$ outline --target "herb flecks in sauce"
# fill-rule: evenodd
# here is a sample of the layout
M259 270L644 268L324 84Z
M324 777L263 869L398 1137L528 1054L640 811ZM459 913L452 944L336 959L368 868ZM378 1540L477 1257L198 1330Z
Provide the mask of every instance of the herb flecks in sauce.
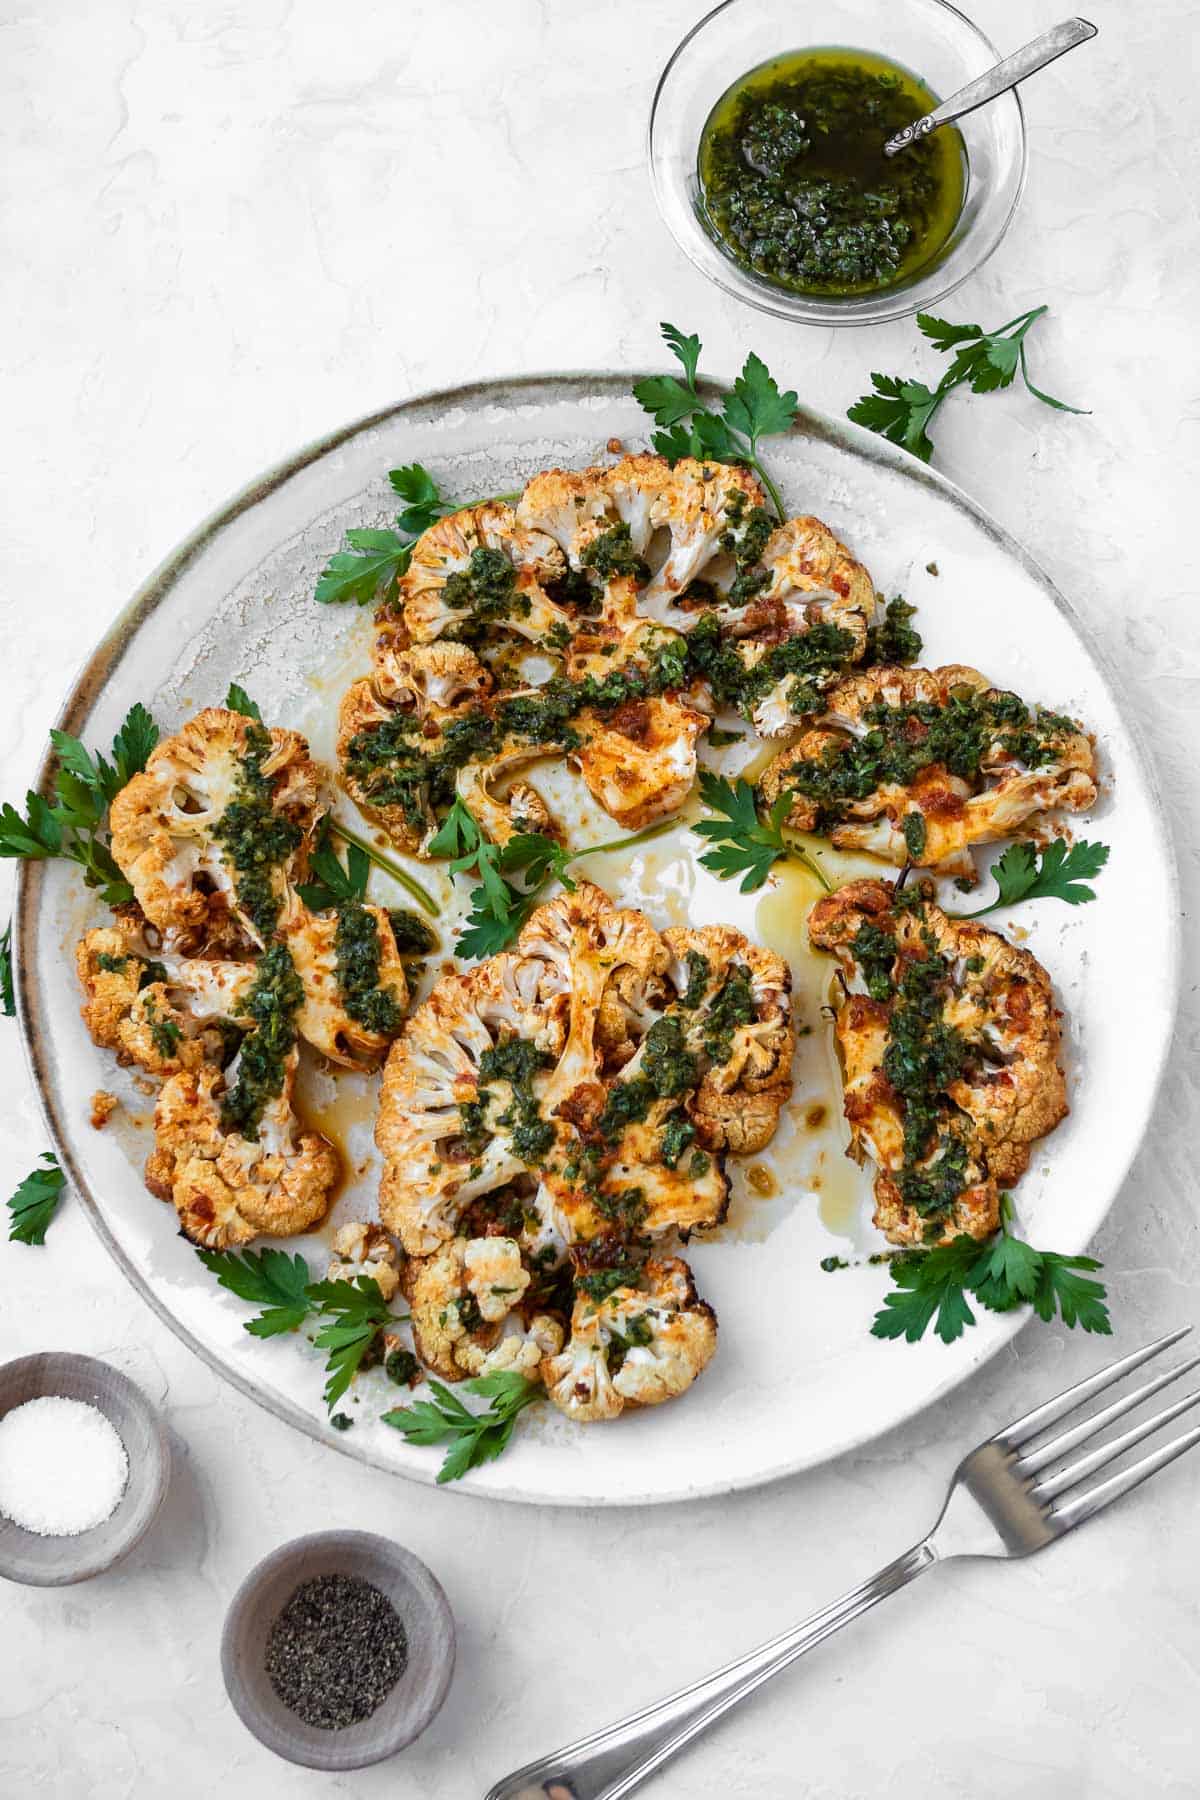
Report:
M220 1113L222 1129L256 1141L264 1110L269 1102L283 1092L288 1058L296 1041L295 1014L304 999L304 988L285 945L273 943L260 959L254 981L243 1002L242 1012L254 1022L240 1049L235 1080L222 1097Z
M233 796L213 830L213 837L221 844L233 869L238 904L264 939L275 929L283 897L274 874L298 846L303 835L300 827L274 809L272 783L261 767L271 754L272 742L269 732L256 722L248 722Z
M357 899L343 901L338 910L335 946L338 987L349 1016L369 1031L389 1036L398 1030L402 1014L393 988L380 985L379 976L382 954L377 923L372 913Z
M734 83L716 104L703 129L699 150L699 174L706 222L731 258L770 284L799 292L849 295L888 287L930 262L948 238L962 205L964 164L961 137L948 127L890 159L882 153L885 140L938 104L935 95L909 71L883 57L859 51L824 49L789 54L757 67Z

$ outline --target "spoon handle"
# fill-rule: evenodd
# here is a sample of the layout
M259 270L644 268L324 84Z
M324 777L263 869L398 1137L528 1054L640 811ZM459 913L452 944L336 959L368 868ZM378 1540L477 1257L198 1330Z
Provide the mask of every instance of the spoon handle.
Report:
M1061 23L1032 41L953 94L933 111L908 125L885 143L884 152L889 157L943 125L968 113L997 97L1073 48L1097 35L1097 28L1087 20L1076 16Z

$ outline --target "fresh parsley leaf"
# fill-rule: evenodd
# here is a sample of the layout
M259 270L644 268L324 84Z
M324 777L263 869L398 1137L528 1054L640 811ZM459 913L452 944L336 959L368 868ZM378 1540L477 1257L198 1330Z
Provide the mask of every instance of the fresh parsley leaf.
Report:
M310 1271L302 1256L291 1257L284 1251L269 1248L259 1252L250 1250L242 1253L197 1249L201 1262L217 1277L219 1284L242 1299L265 1309L245 1323L244 1329L253 1335L264 1338L295 1330L313 1309L309 1295Z
M1053 898L1074 906L1095 900L1095 890L1086 883L1098 875L1106 865L1110 853L1108 845L1084 840L1070 845L1063 839L1055 839L1042 848L1030 841L1011 844L992 867L998 890L996 897L985 906L960 917L977 918L991 911L1027 900Z
M967 1295L989 1310L1004 1313L1028 1303L1045 1322L1060 1314L1065 1325L1107 1335L1112 1331L1103 1285L1087 1277L1101 1266L1095 1259L1038 1251L1008 1230L1009 1209L1006 1196L1002 1197L1002 1230L987 1244L959 1235L951 1243L898 1257L889 1265L897 1290L888 1294L872 1325L872 1335L885 1339L905 1338L910 1343L920 1340L931 1321L945 1343L954 1342L975 1319Z
M761 436L784 434L791 430L799 404L796 391L782 392L757 354L751 353L746 358L741 374L735 380L732 392L723 402L723 415L730 428L748 438L754 451Z
M633 385L634 395L659 428L651 437L655 450L673 463L686 456L726 463L741 463L754 470L768 492L780 521L786 516L780 491L757 456L760 438L788 431L793 423L798 405L796 392L782 392L760 358L750 352L731 392L723 396L719 414L706 406L697 389L697 371L701 345L698 337L681 333L673 324L662 322L662 335L683 369L683 380L674 375L644 377Z
M410 1407L394 1409L382 1415L383 1421L401 1431L407 1441L420 1446L450 1445L436 1479L440 1485L459 1479L471 1469L498 1457L506 1449L519 1413L544 1393L540 1385L518 1374L501 1371L461 1384L465 1390L491 1402L486 1410L473 1414L456 1394L440 1382L430 1379L431 1401L417 1401Z
M700 863L724 880L741 875L740 891L749 894L762 886L777 860L794 855L814 872L828 892L829 884L815 860L787 842L782 827L792 804L790 794L780 794L765 822L759 816L754 788L742 778L733 783L707 770L700 773L700 794L713 816L694 823L693 831L716 846L701 856Z
M1045 304L1023 313L990 333L975 324L954 324L928 314L917 314L918 327L939 352L956 352L935 390L920 382L873 372L873 393L863 396L848 409L848 418L905 448L924 462L930 462L934 448L927 429L930 420L952 389L965 384L976 394L994 391L1012 385L1019 366L1026 389L1038 400L1058 410L1076 413L1083 411L1051 397L1033 384L1029 377L1025 339L1030 329L1047 311Z
M889 1293L872 1326L872 1335L885 1339L904 1337L909 1344L920 1340L931 1321L935 1321L935 1332L945 1343L954 1342L975 1319L965 1296L969 1274L980 1256L977 1240L964 1236L929 1251L895 1259L889 1267L898 1291Z
M352 550L333 553L319 578L315 590L315 599L324 605L351 602L364 606L389 597L399 576L406 572L411 555L412 540L401 539L394 531L357 529L345 533Z
M452 508L444 499L436 482L422 465L415 463L389 471L389 480L393 488L407 503L397 522L401 530L418 536Z
M63 836L61 825L42 796L31 790L26 795L26 817L19 815L10 803L4 803L0 810L0 856L40 860L61 854Z
M263 723L261 712L258 705L239 684L231 682L225 700L226 709L247 717L259 723Z
M297 891L304 904L314 911L328 910L343 902L365 898L370 872L370 858L358 843L349 844L346 865L342 864L336 853L329 816L325 814L309 859L309 872L317 879L298 886Z
M15 1001L14 978L11 951L11 920L0 936L0 1009L5 1017L15 1016Z
M21 1182L7 1203L10 1215L9 1240L43 1246L47 1229L56 1211L66 1179L53 1153L43 1153L40 1160L47 1167L37 1167Z
M150 755L159 741L159 728L147 709L139 702L135 702L127 714L122 726L113 741L112 754L117 780L117 792L136 774L144 770ZM107 797L111 800L116 794L110 793Z
M324 1319L314 1339L315 1347L328 1351L325 1402L330 1412L347 1390L381 1331L401 1321L407 1315L392 1315L374 1278L363 1275L354 1282L344 1280L324 1281L310 1285L306 1291L309 1299Z
M462 801L457 798L438 831L430 841L431 852L449 857L451 874L475 870L480 882L468 895L470 911L454 948L459 958L478 961L510 946L553 880L572 890L575 884L568 872L570 864L586 856L627 848L657 835L668 826L663 822L634 834L572 851L539 833L518 832L502 847L489 842Z
M1056 1305L1066 1326L1072 1329L1077 1323L1084 1331L1101 1335L1111 1335L1111 1321L1105 1301L1106 1291L1103 1285L1076 1272L1098 1270L1102 1265L1094 1259L1082 1256L1071 1258L1048 1252L1043 1254L1040 1278L1032 1302L1035 1311L1042 1320L1048 1322L1054 1318Z

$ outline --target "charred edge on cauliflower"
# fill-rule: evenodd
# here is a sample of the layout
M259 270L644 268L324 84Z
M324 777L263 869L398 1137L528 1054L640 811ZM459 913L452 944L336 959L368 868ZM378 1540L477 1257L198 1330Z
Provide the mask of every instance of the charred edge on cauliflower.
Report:
M304 836L300 826L274 811L272 781L262 773L262 763L272 752L272 740L266 728L252 720L245 729L245 750L240 760L235 794L213 829L213 837L222 845L234 872L238 905L265 939L274 930L283 900L272 878L274 872L296 849Z
M256 1142L264 1109L270 1100L281 1094L285 1085L287 1059L296 1041L295 1015L304 1000L304 989L285 944L272 944L259 961L254 982L246 995L242 1011L254 1024L241 1043L235 1080L222 1096L220 1110L221 1129Z
M867 729L862 735L846 734L828 742L819 758L793 762L782 779L784 787L816 803L816 830L825 831L844 820L855 802L866 800L883 786L911 787L923 771L936 766L977 788L984 782L984 760L995 747L1028 769L1039 768L1054 758L1064 739L1077 735L1079 727L1068 718L1040 709L1032 709L1014 692L973 688L965 683L950 692L944 704L922 700L893 705L882 700L864 710L862 717ZM907 842L915 861L924 849L924 832L919 843Z

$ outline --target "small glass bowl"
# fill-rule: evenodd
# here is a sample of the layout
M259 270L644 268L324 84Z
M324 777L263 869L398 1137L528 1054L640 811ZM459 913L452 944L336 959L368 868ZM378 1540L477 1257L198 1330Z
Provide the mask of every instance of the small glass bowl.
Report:
M703 224L697 164L700 135L714 104L742 74L777 56L810 47L835 46L876 52L906 67L944 98L999 61L999 51L969 19L944 0L822 0L821 5L798 5L795 0L725 0L688 32L669 60L658 83L651 109L648 150L651 176L659 209L673 236L695 266L727 293L765 312L812 325L867 325L927 310L959 286L994 253L1008 229L1023 191L1027 157L1023 113L1014 90L956 122L967 154L966 193L958 221L938 256L904 280L877 292L847 296L800 294L776 287L737 264Z

